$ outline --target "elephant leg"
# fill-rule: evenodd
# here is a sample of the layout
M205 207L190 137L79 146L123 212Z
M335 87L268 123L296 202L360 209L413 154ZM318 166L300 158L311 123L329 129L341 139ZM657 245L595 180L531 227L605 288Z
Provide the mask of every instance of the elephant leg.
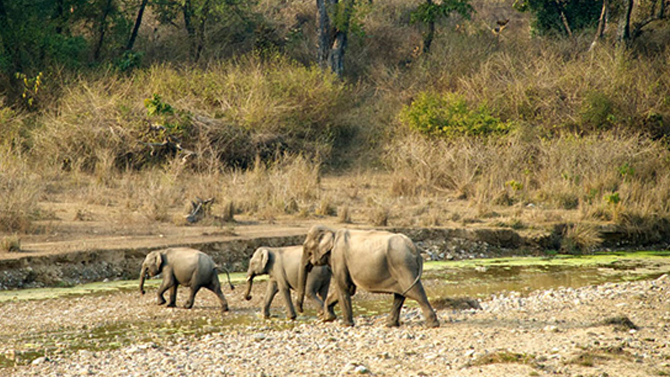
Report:
M333 308L337 305L338 301L338 294L332 290L325 299L323 308L322 319L325 322L330 322L336 320L336 315Z
M193 307L196 294L200 290L201 286L193 284L190 288L190 292L189 297L186 302L184 308L189 309Z
M164 296L165 291L175 286L175 283L174 278L170 273L164 272L165 274L162 282L157 292L157 303L158 305L162 305L166 303Z
M228 304L222 292L220 284L218 277L215 277L212 281L206 288L215 293L220 302L222 309L224 312L229 310Z
M293 305L289 288L285 286L284 286L279 289L284 299L285 304L287 312L287 315L289 319L293 320L297 317L296 312Z
M351 292L354 291L354 293L356 288L352 289L350 284L342 283L338 282L339 303L342 311L343 319L345 326L354 326L352 306L351 299Z
M397 293L394 293L394 297L393 306L390 312L386 325L389 327L397 327L400 325L399 320L400 313L403 306L405 300L405 296L403 296Z
M431 328L439 327L439 322L435 313L427 298L424 288L420 281L406 293L406 297L415 300L419 304L421 308L426 322L425 325L426 327Z
M262 310L263 315L266 319L270 318L270 307L275 295L278 291L277 281L269 281L268 284Z
M323 309L324 303L317 295L317 288L315 287L310 287L310 288L306 293L308 298L315 304L317 308L319 308L320 313Z
M317 314L318 317L323 317L325 307L328 296L328 286L323 285L314 290L314 294L312 299L316 304L318 309Z
M176 283L170 287L169 290L169 301L167 307L176 307L176 301L178 286Z

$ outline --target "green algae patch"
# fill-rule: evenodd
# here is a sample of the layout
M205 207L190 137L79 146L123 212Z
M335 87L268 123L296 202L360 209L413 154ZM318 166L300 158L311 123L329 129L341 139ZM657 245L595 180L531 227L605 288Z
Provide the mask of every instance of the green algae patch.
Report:
M422 279L431 300L459 297L481 297L502 292L519 292L523 295L536 290L579 287L610 282L630 281L655 278L661 275L670 273L670 252L649 251L630 253L614 253L580 256L558 255L554 257L527 257L480 259L457 261L426 262Z
M657 260L670 264L670 251L641 251L643 252L613 253L608 253L578 256L570 255L558 255L550 257L513 257L482 259L472 259L456 261L431 261L424 264L424 271L448 268L472 268L492 266L506 266L510 267L519 266L523 267L528 266L567 266L574 267L604 265L624 261L631 261L638 260L642 261Z
M118 281L100 282L83 284L70 287L37 288L5 291L0 291L0 303L15 300L39 300L52 299L70 296L77 296L95 294L108 294L123 291L139 290L139 280L122 280ZM239 285L244 284L246 277L246 273L230 273L231 280L234 285ZM156 288L160 286L162 278L145 279L145 288ZM227 284L227 278L225 274L220 274L219 277L222 287L225 291ZM268 278L261 276L254 280L262 281Z

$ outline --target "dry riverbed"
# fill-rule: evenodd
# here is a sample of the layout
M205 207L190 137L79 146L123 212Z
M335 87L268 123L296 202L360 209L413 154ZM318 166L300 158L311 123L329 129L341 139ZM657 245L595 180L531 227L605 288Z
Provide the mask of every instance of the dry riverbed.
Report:
M442 326L437 329L425 329L420 311L414 306L404 308L401 328L385 328L383 314L365 313L359 306L355 328L346 328L337 323L318 323L311 310L294 322L285 321L280 299L275 300L273 312L277 318L266 320L256 317L265 283L260 281L254 288L254 300L247 302L241 298L242 292L225 290L232 311L220 314L213 294L203 291L197 298L194 310L170 309L154 306L153 290L144 296L132 290L39 300L12 300L0 304L0 355L4 355L4 367L0 374L20 376L70 376L93 375L118 376L285 376L292 375L315 376L351 375L396 376L538 376L551 375L580 376L670 376L670 277L663 275L658 279L536 291L523 295L513 292L485 297L479 300L480 309L447 307L434 300ZM381 298L387 308L391 303L391 297L358 293L353 301L364 302ZM183 303L185 292L181 291L178 303Z

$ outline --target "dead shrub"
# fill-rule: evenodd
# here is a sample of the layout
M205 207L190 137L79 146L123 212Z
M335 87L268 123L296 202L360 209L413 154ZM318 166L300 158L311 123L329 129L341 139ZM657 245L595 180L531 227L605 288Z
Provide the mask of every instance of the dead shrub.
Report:
M583 223L570 224L565 229L561 241L561 251L571 254L581 254L590 252L602 242L599 231L597 226L592 224L581 222Z
M21 251L21 242L20 237L16 234L11 235L3 237L0 241L0 252L17 252Z
M371 224L375 226L388 226L388 222L390 217L390 208L383 206L377 206L369 210L368 215L368 219Z
M350 224L352 221L349 207L348 205L344 205L339 207L337 211L338 221L340 223L346 224Z

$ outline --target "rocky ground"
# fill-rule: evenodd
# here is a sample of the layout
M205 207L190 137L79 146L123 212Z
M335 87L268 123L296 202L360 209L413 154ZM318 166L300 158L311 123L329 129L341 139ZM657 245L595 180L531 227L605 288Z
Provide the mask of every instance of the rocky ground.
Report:
M0 369L2 375L27 376L70 376L93 375L118 376L286 376L291 375L314 376L352 375L393 376L657 376L670 375L670 277L665 275L654 280L532 292L524 296L514 292L480 299L480 309L455 309L434 301L442 326L437 329L424 329L421 313L414 307L404 308L401 328L385 328L383 315L356 313L356 327L348 328L336 323L320 323L311 315L300 316L296 322L285 321L280 300L276 300L273 311L278 317L265 321L256 316L264 287L262 281L254 287L255 298L248 302L243 300L240 292L224 291L233 310L223 315L217 310L214 295L208 292L200 293L193 310L156 308L153 295L127 291L34 301L10 301L0 305L0 353L5 355L5 364L19 363ZM384 296L357 293L353 300L363 302L377 298L392 300Z

